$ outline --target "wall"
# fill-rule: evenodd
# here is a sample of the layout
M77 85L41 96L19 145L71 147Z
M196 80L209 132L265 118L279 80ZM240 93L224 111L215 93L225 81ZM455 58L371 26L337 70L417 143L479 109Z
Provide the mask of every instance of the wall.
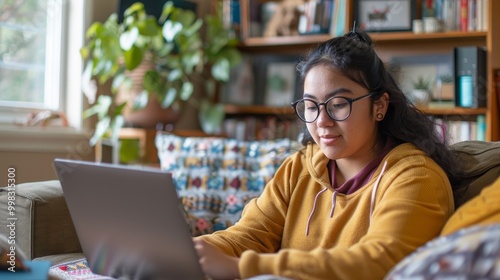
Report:
M94 161L94 153L93 148L89 146L89 136L81 132L53 129L49 131L47 129L38 127L15 127L11 128L2 128L0 135L0 186L7 185L7 176L9 168L15 168L16 183L45 180L57 179L52 164L54 158L61 158Z
M70 153L65 151L61 152L44 152L2 151L0 155L2 159L0 163L0 169L2 173L0 186L7 186L7 181L6 177L10 168L15 168L15 178L17 184L25 182L41 181L46 180L52 180L57 179L52 163L55 158L73 158ZM73 157L82 160L93 161L93 154L89 152L89 154Z
M118 0L104 0L106 1L98 0L91 0L92 4L91 13L92 22L95 21L99 21L104 22L108 17L111 13L115 12L118 6Z

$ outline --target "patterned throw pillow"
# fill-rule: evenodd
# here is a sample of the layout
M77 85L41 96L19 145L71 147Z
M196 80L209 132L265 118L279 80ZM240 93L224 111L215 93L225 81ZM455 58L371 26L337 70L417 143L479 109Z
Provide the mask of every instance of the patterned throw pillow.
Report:
M171 172L179 194L185 208L193 236L210 233L227 228L235 223L240 217L244 206L252 199L260 195L266 184L272 177L285 158L291 154L294 142L288 139L284 139L264 141L241 141L234 139L211 137L181 137L164 133L158 133L155 140L162 170Z
M412 279L414 280L427 279L500 279L500 224L494 224L485 226L474 226L460 230L450 235L439 237L427 243L405 258L395 266L385 278L387 280Z

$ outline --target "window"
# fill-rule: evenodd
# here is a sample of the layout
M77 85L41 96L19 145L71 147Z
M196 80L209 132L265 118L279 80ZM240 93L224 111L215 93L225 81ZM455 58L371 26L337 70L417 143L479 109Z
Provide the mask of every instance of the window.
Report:
M62 45L64 32L63 28L65 20L64 0L2 0L0 6L0 122L6 123L19 122L19 118L29 112L40 110L62 110L64 106L61 92L64 85L62 84L63 50Z

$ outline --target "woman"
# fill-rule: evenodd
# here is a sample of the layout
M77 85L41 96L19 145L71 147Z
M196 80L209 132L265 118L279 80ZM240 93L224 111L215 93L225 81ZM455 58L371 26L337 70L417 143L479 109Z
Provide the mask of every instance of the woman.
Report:
M247 205L239 222L229 229L193 239L204 273L215 279L247 278L258 275L271 274L296 279L382 279L397 262L427 241L439 235L441 229L454 210L453 195L449 179L456 176L454 156L435 131L433 122L409 103L396 82L375 52L368 34L354 31L341 37L331 39L321 44L297 66L304 83L303 99L293 102L295 112L306 125L308 133L303 142L305 148L286 159L260 197Z

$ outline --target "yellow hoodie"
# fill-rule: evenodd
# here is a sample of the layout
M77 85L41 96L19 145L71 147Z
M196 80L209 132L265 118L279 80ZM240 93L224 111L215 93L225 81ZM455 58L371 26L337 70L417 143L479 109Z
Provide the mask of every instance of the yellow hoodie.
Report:
M412 144L401 144L388 153L367 184L352 194L346 195L334 191L331 186L327 165L328 161L317 145L312 144L286 159L260 197L248 203L239 222L226 230L201 237L228 254L240 257L239 268L242 278L265 274L279 275L295 279L382 279L397 262L421 245L439 235L443 226L454 210L452 190L445 172L430 158Z

